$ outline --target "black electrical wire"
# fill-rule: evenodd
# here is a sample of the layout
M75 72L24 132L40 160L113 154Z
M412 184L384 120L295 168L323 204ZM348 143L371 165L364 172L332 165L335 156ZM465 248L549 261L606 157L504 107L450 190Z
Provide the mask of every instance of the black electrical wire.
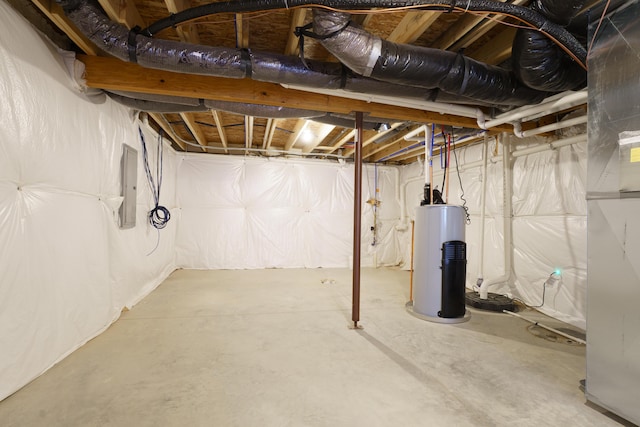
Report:
M449 166L449 160L447 146L447 136L445 132L443 126L441 133L443 137L443 144L440 150L441 159L444 159L444 163L441 162L441 168L444 167L443 169L442 192L444 194L446 179L446 173ZM448 193L447 196L448 199Z
M162 130L160 131L157 150L157 157L156 170L157 184L149 167L148 152L144 136L141 128L139 126L139 132L141 140L143 157L143 163L148 182L153 195L154 207L149 211L148 216L149 223L155 228L159 230L165 228L170 218L170 212L166 207L159 205L160 195L162 183L163 155L163 134Z
M538 12L527 7L513 5L492 0L424 0L408 1L386 0L245 0L243 1L227 1L210 3L188 9L159 20L140 31L140 34L150 37L163 30L196 19L220 13L242 13L302 7L324 7L336 10L363 10L379 8L400 8L417 7L421 10L433 10L446 12L452 10L475 12L495 13L513 17L544 33L566 51L572 55L582 64L586 64L587 51L580 41L564 27L549 20L543 15ZM78 0L57 0L67 11L77 6Z
M542 308L540 307L544 306L545 300L545 295L546 291L547 283L549 280L555 273L551 273L547 279L543 283L542 301L541 301L540 305L533 306L529 306L527 307L534 308Z
M453 152L456 165L456 170L459 182L461 193L460 198L463 202L462 207L464 209L466 218L465 219L466 224L470 224L471 222L469 211L469 209L467 205L467 201L464 196L465 194L463 187L459 168L459 164L456 151L454 146Z

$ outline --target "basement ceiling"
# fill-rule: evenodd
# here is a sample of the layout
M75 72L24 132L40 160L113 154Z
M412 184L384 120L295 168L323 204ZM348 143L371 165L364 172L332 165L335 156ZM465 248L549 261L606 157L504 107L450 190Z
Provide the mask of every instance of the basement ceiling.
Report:
M279 155L286 153L326 158L337 155L351 158L355 133L350 125L354 112L363 111L371 129L364 130L363 154L364 162L411 163L424 153L424 147L412 140L405 140L404 135L423 124L446 126L458 135L466 135L465 143L472 143L483 138L475 118L421 109L416 103L389 102L388 98L375 96L351 99L330 92L316 93L276 84L250 80L196 75L149 69L111 57L84 36L66 16L58 4L50 0L10 0L34 23L34 13L25 13L25 4L32 6L49 21L49 32L57 42L63 32L71 41L69 46L79 54L78 59L86 64L86 78L88 86L123 93L147 93L203 99L332 112L332 119L348 119L347 124L325 123L304 118L267 118L257 115L232 113L222 107L199 112L149 113L149 122L164 133L178 151L235 155ZM509 68L513 40L519 23L512 18L496 15L406 9L353 11L350 19L372 34L392 42L459 52L484 63ZM299 39L294 33L295 29L312 21L312 7L242 13L220 13L179 24L155 34L153 38L234 49L239 48L294 57L300 56ZM188 0L100 0L99 4L110 19L130 29L136 26L144 28L157 21L189 8L215 2ZM338 62L316 39L304 37L304 59L332 63ZM559 121L567 111L561 111L522 124L524 129ZM602 12L602 2L595 2L584 8L579 18L589 9L594 13ZM504 124L488 130L489 134L513 130L512 125ZM488 118L502 112L494 108L478 105ZM529 0L513 0L513 4L527 6ZM35 24L42 29L42 22Z

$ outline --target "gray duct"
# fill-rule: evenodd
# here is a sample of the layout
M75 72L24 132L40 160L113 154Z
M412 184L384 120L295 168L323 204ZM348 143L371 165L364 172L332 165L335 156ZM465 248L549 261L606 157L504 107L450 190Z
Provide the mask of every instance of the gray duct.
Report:
M311 118L310 120L321 123L340 127L352 129L356 127L355 120L355 115L348 116L344 115L339 115L328 113L328 114L318 117ZM388 124L388 120L376 117L365 116L363 119L363 129L368 130L378 130L382 124Z
M355 72L381 81L404 84L417 87L440 90L473 99L477 99L500 105L520 105L538 103L548 94L527 87L520 83L513 73L501 68L484 64L462 55L447 51L389 42L371 34L350 22L350 14L314 8L314 31L320 37L333 36L319 40L323 46L344 64Z
M216 110L241 115L245 115L263 118L283 119L290 118L310 118L324 116L325 112L300 109L225 101L209 100L163 95L148 94L136 92L114 91L106 91L108 95L117 102L134 109L147 112L170 113L193 112L205 112L211 110Z
M158 113L172 113L195 112L201 112L208 111L207 107L203 105L188 105L177 103L154 101L133 98L106 91L107 95L112 99L117 102L132 109L140 111Z
M196 45L166 40L157 40L141 35L135 36L133 43L129 45L129 30L119 24L111 22L99 8L84 0L79 0L65 10L68 17L88 38L110 54L124 61L136 61L144 67L187 73L209 75L230 78L241 78L250 77L256 80L281 84L289 84L328 89L342 89L354 92L395 96L426 100L479 105L496 104L502 106L515 106L539 102L546 94L522 87L510 80L510 74L447 52L443 56L454 60L461 73L457 76L451 74L443 86L418 83L423 79L439 80L428 75L452 64L441 63L434 67L422 61L413 61L412 53L401 58L410 61L412 71L404 71L402 61L391 64L380 63L381 67L388 66L385 72L389 78L384 82L353 75L345 71L340 64L309 62L308 68L297 58L281 55L252 52L247 50ZM485 90L475 90L483 85Z

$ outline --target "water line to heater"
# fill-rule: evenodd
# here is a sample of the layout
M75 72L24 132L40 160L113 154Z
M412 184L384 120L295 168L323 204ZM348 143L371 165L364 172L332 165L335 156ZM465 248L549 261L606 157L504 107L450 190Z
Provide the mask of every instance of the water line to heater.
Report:
M512 184L511 159L509 135L505 133L501 133L500 138L503 153L502 157L503 163L503 204L504 256L504 274L496 278L481 283L479 289L480 299L488 299L489 290L489 286L500 283L507 283L511 280L512 272L512 253L511 218Z

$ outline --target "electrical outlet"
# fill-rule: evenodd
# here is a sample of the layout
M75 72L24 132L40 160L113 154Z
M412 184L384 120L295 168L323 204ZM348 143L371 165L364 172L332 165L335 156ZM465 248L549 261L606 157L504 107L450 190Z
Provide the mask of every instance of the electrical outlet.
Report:
M555 272L553 272L545 282L545 286L553 287L554 286L561 280L561 276L559 273Z

